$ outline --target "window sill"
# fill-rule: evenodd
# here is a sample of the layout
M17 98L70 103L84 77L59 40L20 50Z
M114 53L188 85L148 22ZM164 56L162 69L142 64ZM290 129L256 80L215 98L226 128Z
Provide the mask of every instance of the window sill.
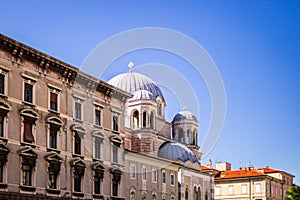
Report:
M2 98L6 100L8 98L7 95L3 94L0 93L0 98Z
M72 156L74 157L78 157L82 159L84 159L84 156L79 154L74 154L73 152Z
M47 150L49 152L55 152L59 154L61 153L61 151L57 149L48 147Z
M51 194L60 194L60 190L56 189L47 188L47 192Z
M73 196L83 197L84 195L84 193L80 192L73 192L73 194L72 192Z
M23 101L23 104L29 106L33 108L35 108L35 105L33 103L29 102Z
M7 188L8 184L6 183L0 182L0 188Z
M36 148L36 145L31 143L25 142L21 142L21 145L24 146L29 146L33 148Z
M122 197L112 196L111 195L111 199L114 200L124 200L126 199Z
M1 140L6 143L7 143L8 139L3 137L0 137L0 141Z
M104 128L100 125L93 124L95 125L93 125L95 128L102 129Z
M83 120L74 118L73 121L78 123L83 124Z
M112 133L119 134L121 133L118 131L112 130Z
M61 114L57 111L56 110L48 109L49 112L57 115L59 115Z
M100 199L104 199L104 195L98 194L93 194L93 198Z
M97 158L93 158L93 161L99 162L103 163L105 161L103 159Z
M20 188L25 191L34 192L36 189L36 187L31 186L21 185Z

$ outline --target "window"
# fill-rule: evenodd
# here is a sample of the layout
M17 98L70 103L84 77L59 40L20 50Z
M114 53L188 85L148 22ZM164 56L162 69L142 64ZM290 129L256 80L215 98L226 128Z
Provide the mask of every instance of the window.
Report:
M216 186L215 189L215 195L221 195L221 187L220 186Z
M233 185L229 185L228 188L228 193L229 195L233 195L233 191L234 187Z
M1 116L0 114L0 137L4 137L4 116Z
M76 132L75 131L74 142L74 153L77 154L81 154L81 139L78 133Z
M130 167L130 177L131 179L135 179L135 167L136 166L132 165Z
M118 196L119 194L119 184L121 180L121 176L122 172L118 169L113 170L111 171L112 177L112 196Z
M56 111L58 110L58 94L54 93L55 92L50 92L50 109Z
M241 192L242 194L246 194L247 192L247 186L248 185L244 184L242 186L242 191Z
M75 102L75 117L74 115L75 119L81 120L82 119L81 106L82 106L81 103L77 102Z
M147 171L145 166L143 166L142 169L142 180L146 180L147 178L147 173L146 175Z
M114 143L113 146L113 161L114 163L118 163L118 145L117 147Z
M100 177L96 175L94 177L94 193L96 194L100 194L100 188L101 186Z
M113 131L118 131L118 116L113 116Z
M261 193L261 184L260 183L256 183L255 186L255 192L257 193Z
M138 111L134 111L133 114L133 129L137 129L139 126L139 112Z
M24 164L22 166L23 175L22 176L22 180L23 178L22 184L28 186L32 186L32 167L30 165Z
M33 85L32 85L28 83L24 83L24 101L27 102L32 103L33 101Z
M32 123L28 121L24 121L23 123L24 127L23 133L24 137L24 142L31 143L35 142L34 141L33 131L32 128L33 130L33 125Z
M162 183L164 183L165 185L166 181L166 172L164 170L162 173Z
M97 109L95 109L95 125L100 126L101 126L101 111Z
M161 117L162 113L162 106L161 102L158 102L157 107L157 111L158 115L160 115Z
M274 192L273 187L272 185L271 187L271 194L273 195Z
M147 124L147 112L143 112L143 128L146 128Z
M112 180L112 195L114 196L118 196L118 182L116 180Z
M3 170L4 167L0 161L0 182L3 182L3 174L4 168Z
M170 177L170 183L171 185L175 185L175 181L174 178L175 180L174 174L171 174Z
M183 129L181 127L179 130L179 136L178 134L179 139L178 137L179 141L179 142L183 143L184 141Z
M74 191L77 192L81 192L81 178L82 180L81 174L77 173L75 173L74 176Z
M187 132L186 144L190 144L190 140L191 134L189 129Z
M48 185L50 189L57 189L57 173L53 172L55 171L51 171L50 170L49 175Z
M100 152L101 154L101 140L99 139L95 139L94 150L94 156L96 159L100 159L101 157Z
M50 132L49 143L49 147L55 149L57 148L57 130L52 127L50 127Z
M5 75L1 74L0 75L0 94L4 94L5 86Z
M157 173L156 169L152 169L152 182L157 182Z
M153 129L154 129L154 116L153 112L151 112L150 117L150 128Z

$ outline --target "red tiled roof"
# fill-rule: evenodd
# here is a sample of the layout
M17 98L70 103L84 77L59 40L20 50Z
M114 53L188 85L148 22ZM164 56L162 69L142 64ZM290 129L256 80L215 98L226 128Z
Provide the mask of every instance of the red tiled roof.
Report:
M217 179L237 178L248 177L261 176L265 176L265 174L255 170L243 169L241 170L227 171L221 172L220 177Z
M202 164L200 169L203 171L212 171L214 175L218 174L220 171L214 168L211 168L207 166L203 165Z

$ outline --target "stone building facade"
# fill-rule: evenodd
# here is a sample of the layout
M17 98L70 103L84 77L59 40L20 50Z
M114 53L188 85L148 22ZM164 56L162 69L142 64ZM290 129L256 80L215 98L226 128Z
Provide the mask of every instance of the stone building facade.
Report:
M196 117L188 111L179 112L171 123L165 120L165 110L166 102L158 86L150 79L140 74L131 72L123 74L124 81L119 77L106 83L80 71L76 68L39 51L5 36L0 34L0 199L128 199L132 200L149 199L191 199L195 200L206 199L213 199L211 175L200 170L200 162L201 156L197 140L198 128L198 122ZM123 88L132 80L140 80L134 85L136 89Z

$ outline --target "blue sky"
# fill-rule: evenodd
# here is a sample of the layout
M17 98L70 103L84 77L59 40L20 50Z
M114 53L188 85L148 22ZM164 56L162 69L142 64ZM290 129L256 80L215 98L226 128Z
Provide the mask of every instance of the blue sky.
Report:
M10 1L2 0L1 4L0 21L1 33L75 66L79 68L90 52L99 44L113 35L133 28L152 27L161 27L175 30L189 36L204 47L216 64L222 76L226 90L227 102L227 116L222 134L213 150L202 160L205 165L209 157L214 161L230 161L234 169L251 164L258 168L267 165L275 168L282 169L296 176L296 183L300 184L300 161L299 157L300 149L300 79L300 58L299 54L300 42L300 1L193 1L189 2L177 1L47 1ZM116 60L101 78L106 80L119 73L128 71L127 64L132 59L137 66L149 63L161 63L172 67L189 80L197 92L200 110L199 121L200 144L204 139L210 117L210 97L204 82L197 77L191 76L193 72L185 61L173 55L159 51L142 50L125 55ZM175 100L170 100L167 107L168 114L166 119L171 120L173 115L181 109ZM167 97L172 98L172 94L165 90ZM95 76L99 76L92 71L86 71ZM155 74L151 78L155 80Z

